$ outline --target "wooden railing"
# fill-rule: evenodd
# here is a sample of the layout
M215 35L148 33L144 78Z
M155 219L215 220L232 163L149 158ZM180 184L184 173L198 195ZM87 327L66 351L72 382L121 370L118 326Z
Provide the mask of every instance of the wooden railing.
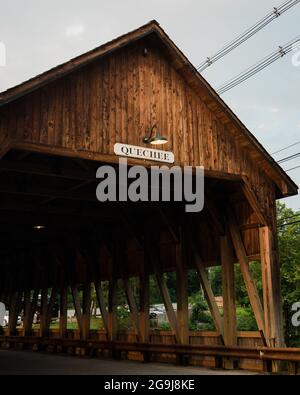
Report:
M240 361L244 359L263 361L264 371L268 372L272 372L272 362L284 361L288 363L288 372L291 374L297 374L300 361L300 349L296 348L278 348L256 347L228 347L220 345L199 345L163 344L132 342L114 341L114 342L94 340L82 340L55 338L45 338L34 336L29 337L17 336L0 336L0 346L12 348L29 348L35 347L36 350L46 350L50 348L53 352L59 351L75 354L78 349L91 356L103 351L110 351L115 358L121 358L122 353L135 352L141 353L144 357L144 361L150 361L154 354L174 354L179 362L186 363L189 357L213 357L215 361L215 368L224 368L226 360Z

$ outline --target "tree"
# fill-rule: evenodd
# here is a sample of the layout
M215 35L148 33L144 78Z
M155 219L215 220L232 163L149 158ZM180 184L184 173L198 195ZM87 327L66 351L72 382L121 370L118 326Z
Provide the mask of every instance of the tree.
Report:
M300 302L300 221L300 212L295 212L291 209L287 208L284 204L278 202L277 209L278 233L279 255L280 255L281 273L281 286L283 306L285 322L285 329L286 341L288 345L300 345L293 343L298 333L296 328L292 327L291 322L291 317L292 313L291 308L294 302Z

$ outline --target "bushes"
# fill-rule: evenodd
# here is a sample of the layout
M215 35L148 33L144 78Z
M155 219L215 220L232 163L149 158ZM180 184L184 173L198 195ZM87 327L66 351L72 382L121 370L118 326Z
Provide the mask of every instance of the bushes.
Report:
M197 293L190 298L190 304L192 308L191 318L189 327L191 331L204 330L215 330L215 329L212 317L209 311L207 303L201 293ZM244 307L237 307L237 331L256 331L258 330L254 315L251 308ZM224 313L220 310L221 315Z
M256 331L258 330L254 315L253 314L251 309L249 308L237 308L237 327L238 331Z
M210 313L208 310L208 306L206 301L202 295L201 293L198 293L193 295L190 299L190 304L192 308L190 327L190 330L213 330L214 326L212 318Z

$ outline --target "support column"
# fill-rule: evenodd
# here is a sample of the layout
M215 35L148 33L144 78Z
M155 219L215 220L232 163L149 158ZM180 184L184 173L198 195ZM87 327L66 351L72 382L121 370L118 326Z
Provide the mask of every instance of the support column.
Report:
M66 336L67 328L67 295L68 289L67 287L63 287L61 288L60 297L60 318L59 327L60 337L63 338Z
M83 298L82 319L82 332L81 337L83 340L87 340L89 338L90 330L91 301L91 289L90 283L86 283L84 286L83 293Z
M42 338L45 334L46 323L47 319L48 295L48 289L46 288L41 290L41 297L40 316L40 335Z
M183 239L181 234L180 242L176 246L176 284L177 306L177 323L180 340L181 344L189 344L189 327L188 304L188 279L186 261L185 257L186 251L183 244Z
M227 233L225 236L221 236L220 243L221 256L222 274L223 305L224 313L224 341L226 346L237 346L237 325L236 314L235 291L234 264L233 261L231 245L228 238Z
M30 290L26 290L24 293L24 306L23 325L23 335L25 336L29 336L31 331L32 326L32 322L30 323L31 308L32 304L31 299L31 292Z
M140 312L139 317L140 321L140 325L141 341L145 343L148 343L150 339L149 335L150 325L150 320L149 316L150 312L150 304L149 281L149 275L147 265L148 262L144 255L144 260L140 276Z
M111 273L109 281L108 304L108 319L109 339L110 341L114 341L117 340L117 280L115 272L115 261L114 263L112 259L111 266Z
M265 226L259 229L260 246L262 275L263 295L265 329L265 332L268 342L271 347L280 347L284 346L284 339L282 321L282 311L280 285L280 270L279 263L275 249L275 244L274 235L270 227Z

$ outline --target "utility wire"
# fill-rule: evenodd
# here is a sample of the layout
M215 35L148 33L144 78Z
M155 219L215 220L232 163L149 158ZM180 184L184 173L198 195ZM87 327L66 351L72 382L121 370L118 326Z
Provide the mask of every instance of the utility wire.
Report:
M277 226L280 228L287 226L289 226L300 223L300 219L299 221L296 221L284 224Z
M271 155L274 155L290 148L299 144L300 144L300 141L298 141L294 143L279 150L272 153Z
M286 170L284 171L287 172L300 168L300 165Z
M292 40L283 46L279 46L277 50L248 68L222 85L217 89L217 94L222 94L240 84L251 77L264 69L293 50L295 44L300 43L300 36L299 36Z
M276 222L280 223L293 218L298 217L300 216L300 213L298 213L287 217L278 219L278 221Z
M283 158L279 160L278 161L279 164L295 159L299 157L300 156L300 152L298 152L298 153L291 155L287 157Z
M234 39L218 51L213 55L209 57L198 66L197 69L200 73L213 64L238 47L257 33L265 27L274 20L290 9L294 6L298 4L300 0L289 0L281 4L278 8L274 7L272 11L263 18L256 23Z

